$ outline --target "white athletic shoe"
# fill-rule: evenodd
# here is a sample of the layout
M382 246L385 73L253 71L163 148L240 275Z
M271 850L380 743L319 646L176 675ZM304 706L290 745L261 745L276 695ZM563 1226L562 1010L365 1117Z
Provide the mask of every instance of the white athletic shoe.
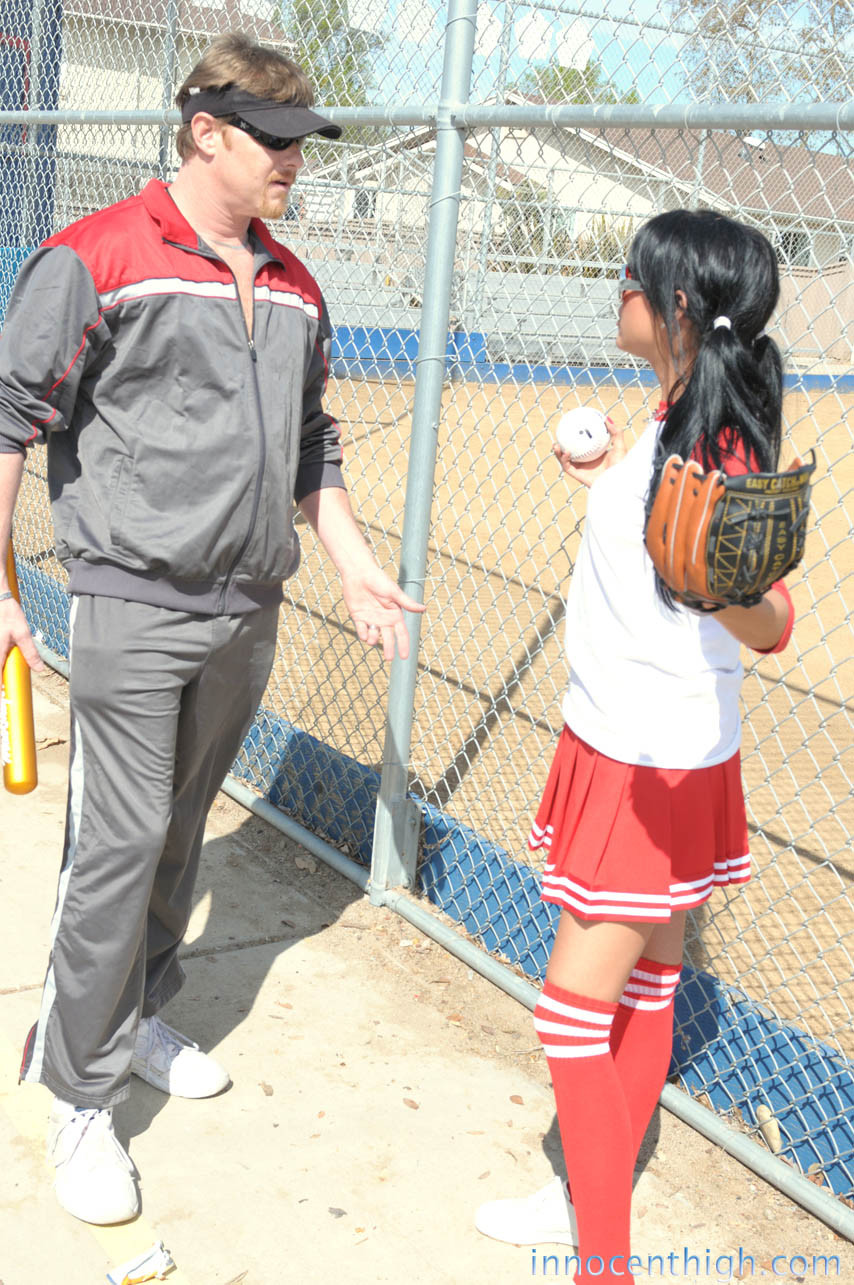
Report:
M56 1166L55 1190L60 1205L76 1218L89 1223L107 1225L125 1222L136 1217L140 1210L139 1196L134 1178L135 1170L132 1162L113 1131L111 1109L77 1107L55 1098L49 1124L47 1153L48 1160Z
M526 1198L496 1200L480 1205L475 1216L475 1227L482 1233L497 1240L516 1245L552 1243L577 1247L577 1229L575 1211L569 1199L565 1182L556 1175L544 1188Z
M230 1078L226 1070L210 1056L202 1052L197 1045L171 1028L157 1016L140 1019L131 1065L132 1072L154 1087L168 1094L188 1098L203 1098L218 1094L230 1084Z

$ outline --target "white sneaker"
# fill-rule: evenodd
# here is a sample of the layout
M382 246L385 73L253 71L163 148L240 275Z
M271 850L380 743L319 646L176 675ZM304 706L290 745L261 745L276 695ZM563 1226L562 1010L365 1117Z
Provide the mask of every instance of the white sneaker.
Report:
M479 1206L475 1216L475 1226L480 1232L497 1240L517 1245L553 1243L576 1247L578 1242L575 1212L569 1199L565 1182L556 1175L546 1186L529 1197L491 1201Z
M47 1153L48 1160L56 1166L55 1190L60 1205L75 1217L89 1223L107 1225L129 1221L140 1213L140 1200L134 1179L135 1167L113 1131L111 1109L77 1107L55 1098L49 1124Z
M226 1070L210 1056L202 1052L197 1045L171 1028L156 1016L140 1019L131 1065L132 1072L154 1087L168 1094L189 1098L203 1098L218 1094L230 1084L230 1078Z

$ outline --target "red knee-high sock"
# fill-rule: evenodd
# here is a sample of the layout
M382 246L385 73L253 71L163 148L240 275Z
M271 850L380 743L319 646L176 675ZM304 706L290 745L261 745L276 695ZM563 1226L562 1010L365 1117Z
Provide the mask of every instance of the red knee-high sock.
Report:
M576 1281L625 1281L626 1261L629 1254L631 1187L634 1161L632 1128L623 1090L608 1043L617 1004L584 997L546 982L534 1012L535 1027L546 1053L553 1084L563 1147L578 1226L580 1268Z
M622 1085L632 1125L634 1156L635 1161L667 1074L672 1051L674 996L680 978L680 968L641 957L632 972L619 1002L611 1033L611 1048L616 1069Z

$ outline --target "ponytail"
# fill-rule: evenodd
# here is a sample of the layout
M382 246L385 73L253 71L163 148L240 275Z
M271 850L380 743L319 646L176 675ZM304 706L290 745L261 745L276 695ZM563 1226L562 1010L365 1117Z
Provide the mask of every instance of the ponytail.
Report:
M681 330L677 317L677 290L684 300L683 317L694 343L694 359L672 390L664 390L671 404L660 432L646 506L649 514L666 458L675 453L686 460L693 455L705 470L725 469L728 457L745 461L749 471L777 471L782 421L782 364L778 347L764 332L779 298L779 277L774 250L759 231L711 211L676 210L656 217L640 229L630 249L630 263L643 283L652 312L663 321L678 365L682 365ZM659 581L658 592L667 602L673 600Z
M751 471L776 471L779 457L782 414L782 366L778 347L769 337L745 342L734 329L718 328L701 336L691 372L668 412L659 437L655 472L650 484L654 495L663 461L674 452L686 459L694 455L705 470L725 469L726 457L743 459Z

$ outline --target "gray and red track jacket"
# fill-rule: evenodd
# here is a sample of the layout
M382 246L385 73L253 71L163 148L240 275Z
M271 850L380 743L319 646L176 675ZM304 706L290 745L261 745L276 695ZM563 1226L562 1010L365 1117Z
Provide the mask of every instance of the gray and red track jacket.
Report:
M24 262L15 286L0 344L0 451L23 450L34 442L47 441L49 483L58 556L70 572L70 589L210 614L246 611L281 599L281 582L299 566L299 542L292 522L293 502L325 486L343 487L339 428L322 407L330 345L330 324L318 285L292 253L274 240L259 219L251 224L255 254L254 325L250 341L233 273L193 232L161 182L153 179L140 194L89 216L52 237Z

